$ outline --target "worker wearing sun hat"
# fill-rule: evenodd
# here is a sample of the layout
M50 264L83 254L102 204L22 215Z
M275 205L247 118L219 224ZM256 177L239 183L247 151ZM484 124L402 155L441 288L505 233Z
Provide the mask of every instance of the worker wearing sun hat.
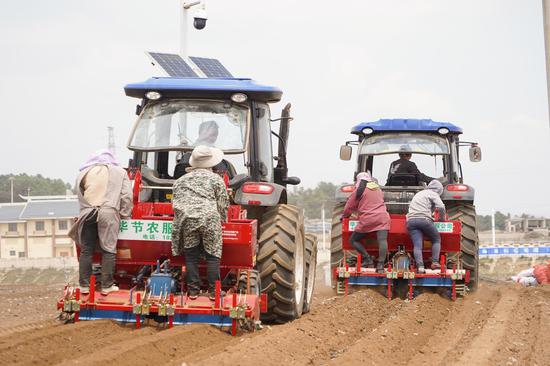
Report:
M222 161L224 153L219 149L202 145L194 148L189 162L191 166L187 173L176 181L173 188L173 206L175 215L173 223L172 236L172 251L173 255L185 254L186 268L186 279L189 297L193 299L197 297L200 291L200 280L198 268L198 263L204 251L206 259L209 297L214 298L215 282L220 279L219 269L222 250L222 222L226 221L229 200L223 179L211 169Z

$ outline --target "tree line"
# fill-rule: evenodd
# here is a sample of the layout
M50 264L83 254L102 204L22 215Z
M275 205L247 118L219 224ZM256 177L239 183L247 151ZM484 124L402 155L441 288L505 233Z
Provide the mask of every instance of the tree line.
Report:
M10 174L8 175L0 175L0 203L11 202L11 184L13 180L13 202L21 202L25 201L19 196L26 196L30 194L31 196L54 195L65 195L67 190L71 190L71 185L60 179L53 179L44 177L40 174L36 175L28 175L24 173L17 175Z

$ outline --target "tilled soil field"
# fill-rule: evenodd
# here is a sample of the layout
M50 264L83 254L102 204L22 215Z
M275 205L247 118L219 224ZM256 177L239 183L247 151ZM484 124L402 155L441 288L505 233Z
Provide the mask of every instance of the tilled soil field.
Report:
M360 290L346 297L333 297L330 289L319 289L313 310L298 320L285 325L265 326L263 330L234 337L214 327L201 325L186 326L164 329L151 325L135 330L132 325L121 325L108 321L80 322L76 324L63 324L53 319L55 313L52 309L55 296L51 288L26 286L8 288L3 285L0 300L0 363L7 365L58 365L63 364L98 365L259 365L423 365L550 365L550 287L523 288L512 284L483 282L477 292L453 302L435 293L424 293L411 302L399 299L389 301L377 292L370 290ZM34 302L28 299L36 294L41 300ZM5 308L8 304L12 310L8 314ZM23 314L28 311L24 318L13 314Z

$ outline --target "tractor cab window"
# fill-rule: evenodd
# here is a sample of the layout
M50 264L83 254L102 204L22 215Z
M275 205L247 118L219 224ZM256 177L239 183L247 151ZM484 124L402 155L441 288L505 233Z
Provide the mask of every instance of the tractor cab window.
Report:
M163 101L147 106L138 119L130 139L129 148L144 151L158 151L162 150L183 151L191 151L195 146L202 145L217 147L227 153L237 153L245 151L247 140L247 132L249 108L229 102L220 101L171 100L173 101Z
M449 178L449 157L452 150L446 137L433 134L413 133L385 133L383 134L375 134L364 139L359 146L359 152L360 156L364 156L363 165L358 168L362 171L367 170L371 170L373 175L383 184L388 182L391 174L389 169L393 161L399 160L399 153L408 153L412 154L410 161L415 163L420 172L429 177L436 178ZM369 155L371 163L367 163Z
M403 152L436 155L446 155L450 153L449 144L446 138L438 135L427 134L399 133L388 133L384 134L376 134L363 140L359 147L359 154L374 155Z

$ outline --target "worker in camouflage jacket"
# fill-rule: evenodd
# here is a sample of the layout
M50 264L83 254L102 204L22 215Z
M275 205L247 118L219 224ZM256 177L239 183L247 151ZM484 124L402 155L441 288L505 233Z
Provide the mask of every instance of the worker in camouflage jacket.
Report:
M198 267L199 260L204 254L207 264L207 275L209 290L209 298L214 299L215 282L220 279L220 261L222 253L222 222L226 221L229 202L226 187L222 178L211 169L222 161L224 154L220 149L200 145L194 149L189 162L191 166L184 175L175 182L173 190L173 206L175 215L173 223L172 238L172 252L175 256L184 254L186 265L186 279L189 298L194 299L198 297L200 290L200 279Z

